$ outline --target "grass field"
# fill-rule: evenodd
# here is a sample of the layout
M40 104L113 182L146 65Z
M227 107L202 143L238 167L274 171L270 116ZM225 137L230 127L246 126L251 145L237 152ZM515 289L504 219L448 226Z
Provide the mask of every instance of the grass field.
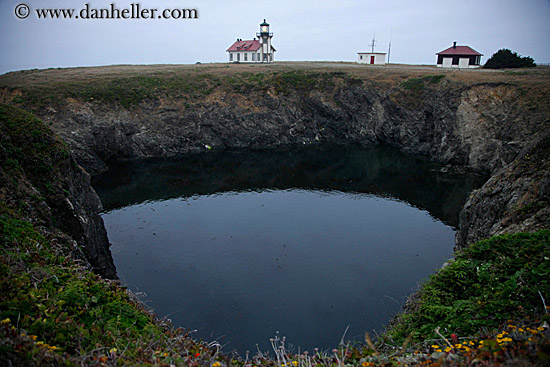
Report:
M190 65L120 65L93 67L84 67L18 71L0 75L0 86L28 88L66 81L85 81L91 79L109 79L142 75L150 75L163 76L186 73L208 74L218 76L232 75L246 73L263 73L268 74L289 71L322 72L344 72L358 78L394 84L410 78L436 74L444 75L449 79L467 84L484 83L517 83L522 85L541 86L547 86L550 79L550 66L540 66L535 68L502 70L468 69L466 70L446 69L433 66L423 66L392 64L381 66L368 66L345 62L279 62L271 64L229 64L221 63Z

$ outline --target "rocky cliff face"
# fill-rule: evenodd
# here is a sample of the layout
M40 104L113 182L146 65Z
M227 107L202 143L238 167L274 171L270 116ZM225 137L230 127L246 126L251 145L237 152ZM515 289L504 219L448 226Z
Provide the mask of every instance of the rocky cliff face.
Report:
M549 228L550 212L550 135L547 135L529 148L524 150L511 164L498 171L485 183L483 187L473 193L461 212L460 217L459 231L457 233L457 247L462 248L481 239L487 238L497 234L539 230Z
M388 144L410 153L428 155L438 162L491 172L511 162L520 150L526 147L538 133L517 107L517 88L509 85L480 85L466 87L444 80L436 84L421 80L421 91L401 88L385 91L367 83L348 82L336 87L302 93L294 90L279 94L254 91L243 94L220 95L186 108L179 99L166 99L144 102L131 108L94 102L80 102L72 100L64 110L43 111L40 116L53 123L53 127L70 145L79 163L92 173L104 170L108 161L156 156L167 156L190 152L205 151L205 145L215 149L238 148L261 148L293 144L307 144L324 141L369 145Z
M51 235L55 242L61 241L71 248L76 258L80 258L97 273L109 278L116 278L116 272L110 252L106 231L99 213L101 206L100 200L90 185L90 176L72 158L61 140L37 118L23 110L0 104L0 215L24 220L42 228Z
M490 173L493 177L468 203L461 217L461 229L457 239L459 248L475 239L517 228L503 223L515 222L504 209L510 195L519 196L541 183L537 178L513 189L496 192L490 187L514 179L504 172L521 152L529 149L549 131L550 123L543 113L526 102L525 91L516 85L500 82L461 83L441 75L409 78L398 84L378 83L367 78L355 78L343 73L312 73L291 71L284 74L240 76L244 80L214 78L210 76L201 76L193 82L201 88L197 91L180 79L175 89L170 89L174 79L152 79L146 81L157 88L154 93L144 93L140 84L132 84L133 91L127 99L114 98L103 90L96 89L81 97L63 96L63 103L56 107L40 108L35 111L68 142L77 160L88 172L96 173L106 169L107 163L114 160L156 156L168 156L212 149L243 148L260 148L327 141L339 143L356 143L364 145L387 144L409 153L428 155L434 160L444 164ZM549 224L530 225L524 219L519 227L529 231ZM515 175L532 174L518 166ZM126 95L127 91L121 90L118 95Z

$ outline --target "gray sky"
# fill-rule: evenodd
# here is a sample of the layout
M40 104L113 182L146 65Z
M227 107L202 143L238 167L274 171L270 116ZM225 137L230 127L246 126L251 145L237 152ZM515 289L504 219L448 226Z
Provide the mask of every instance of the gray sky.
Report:
M374 31L377 39L376 51L387 52L391 34L391 63L436 64L435 53L447 48L455 41L460 45L468 45L483 54L482 64L498 49L508 48L524 56L532 56L537 63L550 63L550 0L279 0L166 0L162 1L148 0L0 0L0 73L20 69L121 64L183 64L201 62L225 62L228 58L225 51L237 38L252 39L259 30L259 24L266 18L274 35L272 42L277 51L275 58L280 61L311 60L354 61L358 51L369 51ZM121 10L137 3L143 8L172 9L177 8L198 9L199 19L112 19L106 20L88 19L37 19L35 8L75 8L78 13L87 3L93 8L108 8L112 2ZM30 6L31 12L27 19L18 19L15 15L16 6L23 3Z

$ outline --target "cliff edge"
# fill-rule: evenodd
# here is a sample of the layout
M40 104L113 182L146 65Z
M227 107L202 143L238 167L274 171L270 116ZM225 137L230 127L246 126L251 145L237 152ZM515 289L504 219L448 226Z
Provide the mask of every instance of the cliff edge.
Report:
M110 252L106 231L100 216L101 203L95 192L91 187L89 174L73 160L65 143L60 139L36 117L25 111L8 105L0 105L0 214L27 221L56 237L69 243L72 247L73 256L81 259L97 273L107 278L116 278L116 272Z

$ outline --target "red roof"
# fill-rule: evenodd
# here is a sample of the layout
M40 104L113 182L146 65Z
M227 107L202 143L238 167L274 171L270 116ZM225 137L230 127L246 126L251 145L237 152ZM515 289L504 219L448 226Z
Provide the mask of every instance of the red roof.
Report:
M474 56L482 56L482 54L474 50L468 46L452 46L447 49L436 54L437 55L455 55Z
M227 52L236 51L257 51L261 46L259 40L237 40L231 47L226 50Z

